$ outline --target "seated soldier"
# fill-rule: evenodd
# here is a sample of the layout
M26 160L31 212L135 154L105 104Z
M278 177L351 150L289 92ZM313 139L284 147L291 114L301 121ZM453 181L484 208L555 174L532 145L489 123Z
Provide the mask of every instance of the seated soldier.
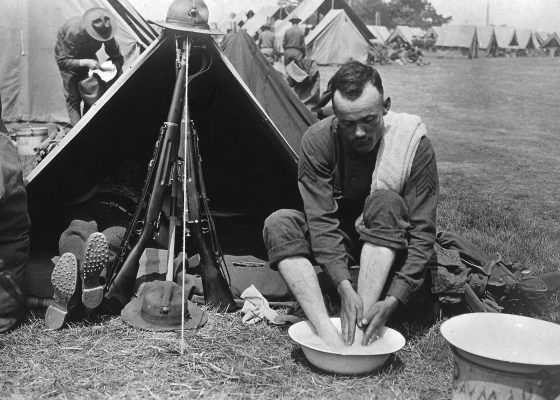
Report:
M391 101L384 94L381 76L371 67L355 61L342 66L329 81L334 114L310 127L302 138L298 170L298 183L305 211L279 210L266 219L263 234L271 265L277 268L320 337L332 348L353 344L356 326L365 330L363 345L369 344L399 306L406 305L423 283L427 263L433 253L439 186L434 149L426 135L426 129L419 117L407 114L390 112ZM317 264L327 271L340 296L342 340L329 318L313 264ZM360 267L357 282L352 280L350 267Z

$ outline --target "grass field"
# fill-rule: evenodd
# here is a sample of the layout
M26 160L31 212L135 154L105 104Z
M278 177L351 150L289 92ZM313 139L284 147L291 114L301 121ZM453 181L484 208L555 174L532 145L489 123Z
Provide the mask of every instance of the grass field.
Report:
M266 325L242 326L239 313L227 316L210 313L209 323L202 329L188 337L188 352L182 356L178 353L177 336L171 333L147 333L128 328L118 318L98 317L72 323L69 329L54 332L46 330L40 313L34 313L22 328L0 337L0 398L19 398L295 398L446 399L450 397L452 374L451 353L439 333L439 324L396 324L407 339L407 345L378 373L363 377L337 377L317 371L306 362L300 349L290 341L286 329ZM519 59L433 60L430 66L380 66L387 96L392 97L393 110L422 115L437 153L442 193L438 217L438 228L463 234L489 252L499 251L507 260L519 262L536 271L556 270L560 262L560 218L558 203L560 192L560 123L557 118L560 102L556 88L560 87L560 62L547 58ZM542 318L560 323L560 308L557 296L550 298L552 310ZM322 68L322 79L325 83L335 68Z

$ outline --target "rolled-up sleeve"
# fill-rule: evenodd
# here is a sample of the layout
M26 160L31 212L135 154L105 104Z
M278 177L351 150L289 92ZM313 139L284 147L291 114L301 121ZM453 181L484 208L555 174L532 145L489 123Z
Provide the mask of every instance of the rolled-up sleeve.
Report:
M435 153L432 145L428 138L424 137L419 145L414 158L410 178L406 183L403 192L403 197L408 205L410 226L408 230L408 246L406 259L396 271L388 290L387 294L396 297L401 303L406 304L412 293L418 290L424 282L428 262L433 254L436 235L436 215L439 196L439 183Z

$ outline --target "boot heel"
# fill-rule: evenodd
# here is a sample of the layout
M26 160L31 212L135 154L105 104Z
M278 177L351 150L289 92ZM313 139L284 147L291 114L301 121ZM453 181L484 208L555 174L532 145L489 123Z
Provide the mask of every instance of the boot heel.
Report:
M95 308L100 305L103 299L103 286L99 286L94 288L88 289L82 289L82 302L86 307L91 309Z
M84 253L84 259L81 271L82 287L82 302L86 308L93 309L99 306L103 299L103 286L100 282L100 274L106 266L108 261L108 246L106 238L102 233L97 232L90 235L87 241Z
M45 315L45 322L47 326L52 329L60 329L64 324L68 315L69 307L69 303L76 290L77 280L77 261L75 255L71 253L65 253L60 258L56 264L51 276L51 280L54 291L54 305L49 306Z
M48 308L45 314L45 323L49 329L60 329L65 323L68 312L60 309L55 306L51 305Z

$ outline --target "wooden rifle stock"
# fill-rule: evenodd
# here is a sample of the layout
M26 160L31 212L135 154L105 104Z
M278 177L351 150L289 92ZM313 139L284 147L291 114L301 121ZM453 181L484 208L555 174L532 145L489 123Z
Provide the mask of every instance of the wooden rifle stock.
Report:
M108 287L105 297L105 307L112 313L118 313L132 298L139 266L139 261L148 242L153 238L161 212L166 190L170 163L170 158L176 157L178 150L179 134L185 94L185 81L188 67L182 62L176 80L172 100L166 123L166 131L162 142L155 176L152 183L152 188L147 208L145 221L142 232L138 240L126 258L121 268L113 273L112 280L108 282Z
M202 226L200 207L201 200L206 201L201 194L202 177L200 159L198 152L197 138L195 137L188 118L185 125L186 131L186 140L187 152L185 184L186 188L189 220L188 223L188 228L195 241L199 251L201 267L201 272L204 295L206 305L220 312L231 312L238 309L228 284L221 271L216 252L208 242ZM212 230L211 216L208 211L206 217L209 222L209 229Z

